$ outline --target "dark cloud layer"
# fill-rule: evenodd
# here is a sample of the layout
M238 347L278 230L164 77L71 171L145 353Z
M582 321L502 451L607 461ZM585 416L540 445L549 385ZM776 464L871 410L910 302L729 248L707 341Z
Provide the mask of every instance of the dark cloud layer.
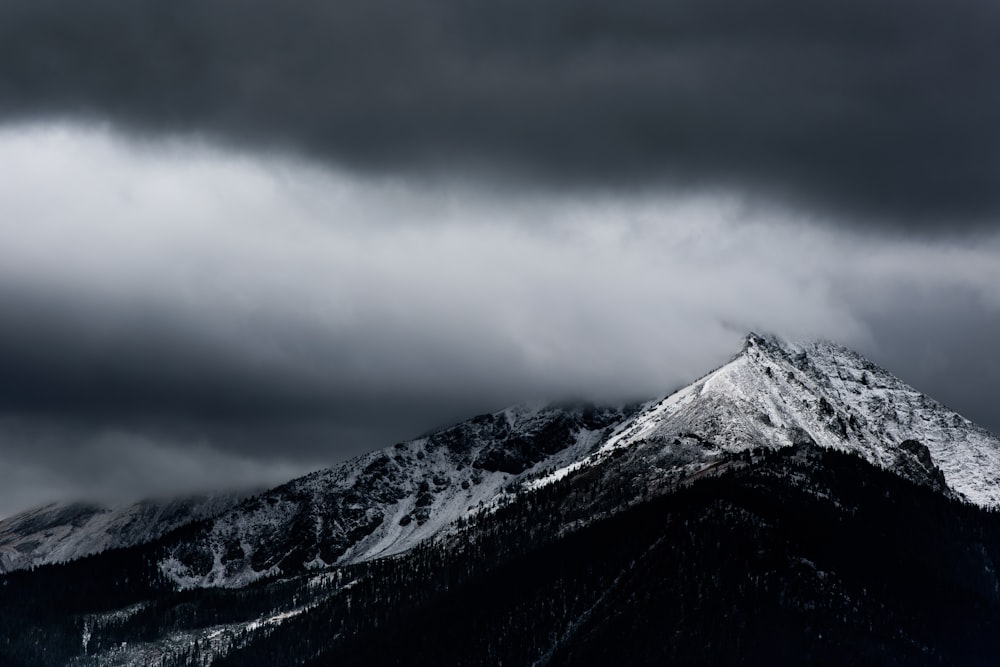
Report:
M979 0L796 2L529 0L286 0L3 0L0 14L0 514L56 497L136 497L148 493L276 483L306 470L516 401L571 397L616 401L664 394L726 359L749 328L796 338L829 337L855 347L920 389L995 431L1000 267L1000 86L1000 5Z
M429 426L452 422L532 395L516 396L508 378L493 373L493 382L468 391L478 373L490 372L497 361L487 356L471 358L483 350L445 349L411 332L380 333L374 321L370 331L352 332L347 340L299 323L283 323L271 313L225 322L226 315L187 312L167 304L106 303L91 295L67 297L0 290L0 310L5 316L0 335L0 414L75 429L79 441L84 434L110 430L136 431L160 440L205 441L218 448L255 457L281 456L330 462L418 434ZM417 346L425 366L402 354L410 368L392 365L402 359L388 350L401 344ZM281 351L276 355L261 356L262 346ZM240 335L242 326L254 333Z
M855 300L872 333L871 345L864 350L869 356L913 386L993 432L1000 435L1000 411L997 398L1000 381L1000 356L995 351L1000 329L1000 306L987 303L966 290L937 286L923 288L912 285L901 285L887 293L884 299L866 303L862 299Z
M169 0L7 0L0 5L0 112L10 119L50 115L104 118L134 131L195 133L238 145L296 151L356 168L408 173L456 172L554 185L726 187L840 214L857 224L947 230L994 225L1000 206L1000 89L995 82L1000 66L1000 5L983 0L927 1L863 0L817 3L788 0L736 3L718 0L622 1L341 0Z

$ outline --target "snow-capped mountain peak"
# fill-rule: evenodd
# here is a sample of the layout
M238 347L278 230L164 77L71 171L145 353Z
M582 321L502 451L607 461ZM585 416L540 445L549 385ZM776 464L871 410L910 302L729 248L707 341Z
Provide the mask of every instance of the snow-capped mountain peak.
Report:
M618 449L635 447L691 450L689 443L698 444L689 457L693 464L709 465L720 457L758 447L777 448L809 443L860 455L868 461L923 483L934 483L940 470L949 489L971 502L986 506L1000 505L1000 439L909 386L852 350L831 342L791 343L774 336L751 333L746 337L742 350L731 361L664 399L646 404L634 418L620 425L597 452L532 483L537 488L583 468L598 465Z

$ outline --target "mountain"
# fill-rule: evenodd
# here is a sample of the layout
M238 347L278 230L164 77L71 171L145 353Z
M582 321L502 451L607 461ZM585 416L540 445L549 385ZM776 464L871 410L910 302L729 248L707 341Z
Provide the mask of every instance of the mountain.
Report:
M620 425L595 453L531 484L536 486L588 467L595 467L622 450L643 450L646 461L657 468L652 477L690 472L729 454L757 447L775 448L814 443L829 449L855 453L871 463L954 494L986 508L1000 504L1000 439L921 393L853 351L828 341L799 345L752 333L747 336L741 353L725 365L666 398L645 405L639 414Z
M396 445L280 486L220 516L194 540L179 545L163 563L164 572L179 586L238 586L262 577L350 563L399 553L498 502L520 488L536 489L570 474L594 473L606 477L609 485L629 481L626 503L705 473L732 454L755 448L775 448L807 444L858 454L871 463L946 493L987 507L1000 503L1000 440L846 348L830 343L794 344L751 333L740 352L731 362L666 398L635 407L517 407L479 417L427 437Z
M637 406L523 406L483 415L433 434L380 450L187 520L149 520L135 538L104 541L92 507L51 508L6 528L8 542L79 523L91 545L117 546L78 560L0 576L0 663L41 665L514 664L520 665L661 664L992 664L1000 644L1000 440L847 348L826 342L797 344L751 333L733 360L669 396ZM31 545L32 557L60 561L59 540Z

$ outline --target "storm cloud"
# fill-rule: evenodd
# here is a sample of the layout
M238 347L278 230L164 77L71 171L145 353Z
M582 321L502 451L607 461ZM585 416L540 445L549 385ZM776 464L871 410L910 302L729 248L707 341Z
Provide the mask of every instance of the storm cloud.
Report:
M1000 5L980 0L807 3L787 0L735 3L718 0L527 1L265 0L90 0L6 0L0 7L0 113L10 121L41 118L108 120L121 130L155 137L164 133L203 137L230 147L295 153L372 175L516 182L520 188L726 190L822 214L821 219L857 227L947 233L995 228L1000 205L1000 90L994 81L1000 68Z
M795 338L828 338L855 347L911 384L996 432L1000 306L1000 91L1000 6L982 0L795 2L650 1L312 0L4 0L0 10L0 515L55 498L133 499L143 495L265 485L514 402L559 400L626 401L664 395L728 359L751 328Z
M202 144L169 140L136 142L106 128L41 125L0 130L0 379L0 514L59 497L103 498L279 483L292 476L511 403L538 400L628 401L667 394L729 358L751 328L799 338L831 338L856 347L928 393L996 431L1000 429L993 396L1000 380L991 334L1000 324L1000 237L903 241L842 230L789 208L768 207L727 192L631 196L527 192L513 199L508 191L364 176L315 164L224 151Z

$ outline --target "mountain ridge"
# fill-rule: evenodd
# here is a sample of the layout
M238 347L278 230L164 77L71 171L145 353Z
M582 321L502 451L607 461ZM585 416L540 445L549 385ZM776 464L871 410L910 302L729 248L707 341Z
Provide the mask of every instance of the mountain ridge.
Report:
M724 364L664 398L633 406L521 405L476 417L427 435L372 452L294 480L198 518L208 520L192 540L177 544L159 564L164 575L179 587L242 586L263 578L348 564L404 552L513 497L517 492L536 490L571 475L596 474L616 486L628 479L622 507L708 473L731 455L756 448L770 449L807 444L858 454L867 461L941 493L989 508L1000 504L1000 440L846 347L831 342L791 343L774 336L749 333L740 351ZM17 553L16 541L0 532L0 553ZM59 553L62 560L100 550L63 548ZM162 534L181 524L174 522L150 536ZM108 546L126 546L135 542L110 541ZM9 556L7 569L18 564Z
M873 464L942 493L986 507L1000 504L1000 441L855 352L830 342L789 343L777 337L750 333L732 360L678 391L638 409L517 406L477 417L426 437L396 444L263 495L277 510L251 520L237 507L205 536L202 553L193 558L187 545L163 569L180 586L241 585L256 578L331 565L343 565L406 551L522 490L535 490L570 474L598 474L612 486L627 478L630 490L622 495L622 507L709 471L730 455L756 448L777 448L808 444L856 454ZM296 546L261 557L258 545L288 542L286 534L295 534ZM246 526L266 526L263 534Z
M734 358L674 393L640 405L604 408L584 405L514 406L302 476L147 542L29 571L0 574L0 663L84 667L371 664L606 664L615 655L632 664L812 664L992 664L1000 644L1000 601L997 461L1000 440L847 348L829 342L793 343L752 333ZM48 523L61 527L98 510L82 505L64 516L55 510Z

